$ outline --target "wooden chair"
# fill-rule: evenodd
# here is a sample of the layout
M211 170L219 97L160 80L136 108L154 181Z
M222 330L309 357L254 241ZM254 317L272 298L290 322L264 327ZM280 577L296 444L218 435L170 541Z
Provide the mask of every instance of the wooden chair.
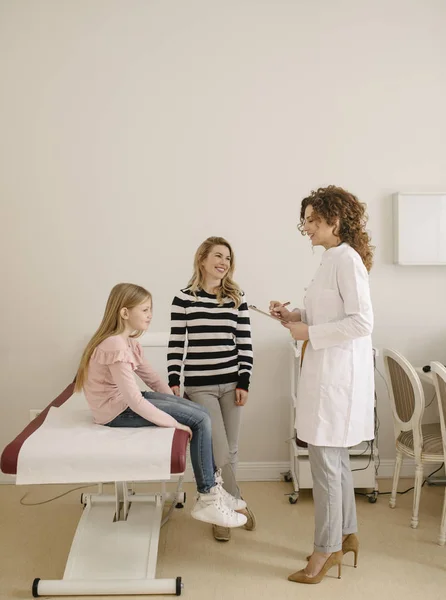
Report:
M443 460L446 465L446 370L445 366L437 362L431 362L431 370L434 381L438 402L443 446ZM445 545L446 541L446 488L444 498L442 516L438 541L438 545Z
M424 463L438 463L444 461L444 452L441 431L439 423L423 425L422 420L425 407L425 400L424 393L420 379L414 368L404 356L392 349L384 349L383 356L393 415L396 446L396 458L392 490L389 504L392 509L396 506L396 496L401 467L404 457L409 457L415 459L415 474L413 508L410 527L417 528L419 520L419 508L421 492L424 476L423 467Z

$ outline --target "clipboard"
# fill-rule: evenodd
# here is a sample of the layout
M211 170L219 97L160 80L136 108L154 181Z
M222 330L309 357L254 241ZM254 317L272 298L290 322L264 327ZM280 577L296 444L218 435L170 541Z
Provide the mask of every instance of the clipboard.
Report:
M274 320L281 322L285 322L287 321L283 321L279 318L274 316L269 313L259 309L254 305L248 305L248 308L254 310L254 311L264 315Z

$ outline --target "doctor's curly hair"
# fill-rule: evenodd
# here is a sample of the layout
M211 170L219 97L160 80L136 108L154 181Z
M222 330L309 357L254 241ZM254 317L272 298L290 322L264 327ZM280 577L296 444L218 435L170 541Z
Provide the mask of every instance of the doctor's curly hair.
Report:
M330 186L312 191L310 195L302 200L298 229L304 235L305 210L308 205L313 206L313 214L316 219L322 217L330 225L335 225L339 218L339 225L333 232L343 242L347 243L358 252L367 270L370 271L373 263L373 255L375 247L371 245L371 239L365 228L367 222L366 205L360 202L357 197L340 187L330 185Z

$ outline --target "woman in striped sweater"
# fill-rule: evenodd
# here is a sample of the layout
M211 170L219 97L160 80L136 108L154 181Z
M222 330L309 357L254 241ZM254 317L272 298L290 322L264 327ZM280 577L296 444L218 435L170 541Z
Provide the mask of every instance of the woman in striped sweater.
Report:
M202 243L195 254L193 275L187 287L176 295L172 304L168 362L169 385L175 395L180 395L180 377L184 366L184 385L186 397L208 409L212 423L214 456L217 466L221 469L226 491L238 500L233 509L242 511L248 518L245 528L251 530L255 529L255 516L242 499L236 480L237 459L242 407L246 405L253 362L250 323L247 304L244 294L232 279L235 266L233 251L229 243L222 237L210 237ZM230 529L214 526L213 533L216 540L225 541L230 540ZM186 340L188 349L185 356Z

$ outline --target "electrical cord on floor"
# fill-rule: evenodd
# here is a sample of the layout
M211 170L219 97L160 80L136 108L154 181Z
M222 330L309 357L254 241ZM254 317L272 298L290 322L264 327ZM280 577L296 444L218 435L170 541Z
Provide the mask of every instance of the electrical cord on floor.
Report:
M444 464L443 462L439 467L427 476L424 480L422 484L422 488L423 487L430 477L431 477L443 468ZM401 492L397 491L397 494L402 495L403 495L413 490L414 490L414 486L413 486ZM355 494L361 496L370 496L370 494L369 493L357 492L355 490ZM379 495L390 495L391 491L387 492L376 492L378 496Z
M29 491L24 494L20 500L20 504L24 506L36 506L46 504L54 501L75 491L92 487L92 485L86 485L82 486L76 487L65 492L52 498L42 501L34 503L26 503L22 501L32 492Z
M24 500L31 492L30 490L24 494L20 500L21 505L29 507L43 505L52 502L69 494L76 491L92 487L92 485L83 485L71 489L61 494L49 499L42 501L34 503L25 503ZM163 527L167 522L169 520L174 509L177 506L179 494L182 493L181 487L183 480L183 476L181 476L174 497L173 501L170 507L168 512L162 522L160 527Z

